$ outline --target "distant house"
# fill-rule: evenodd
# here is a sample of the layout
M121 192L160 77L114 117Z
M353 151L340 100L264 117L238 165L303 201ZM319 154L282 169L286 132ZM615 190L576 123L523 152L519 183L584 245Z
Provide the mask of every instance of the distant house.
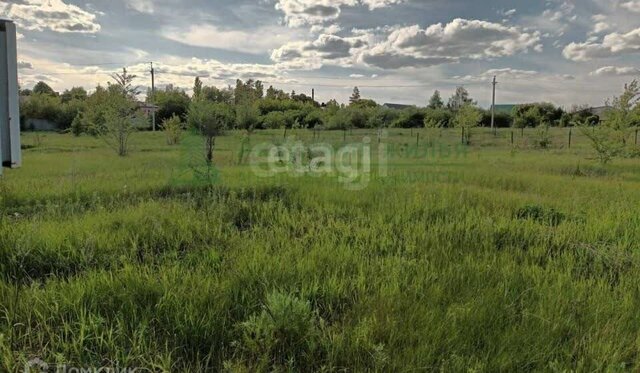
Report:
M144 102L138 102L138 109L142 111L147 117L149 117L154 113L158 111L159 107L159 106L152 104Z
M599 107L593 107L582 110L582 112L586 112L591 114L592 115L597 116L601 118L605 116L606 112L612 108L609 106L601 106Z
M400 110L402 110L413 107L415 106L413 105L395 104L393 103L386 103L382 106L389 109Z

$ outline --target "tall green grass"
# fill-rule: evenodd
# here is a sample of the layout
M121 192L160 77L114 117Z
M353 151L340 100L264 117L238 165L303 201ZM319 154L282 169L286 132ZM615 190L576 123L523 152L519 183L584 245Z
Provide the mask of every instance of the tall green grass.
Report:
M31 358L74 367L144 367L158 371L380 371L633 371L639 369L640 299L639 289L640 185L638 160L619 160L606 168L597 166L588 147L575 133L571 150L561 144L567 130L554 130L551 150L534 150L524 137L511 146L509 130L495 135L479 130L465 156L420 158L397 154L390 159L389 177L374 175L367 189L349 193L333 177L257 179L237 157L243 135L234 132L220 139L215 162L222 176L217 184L194 186L172 184L172 173L181 166L181 147L167 147L161 134L138 134L131 156L120 159L96 139L49 134L41 138L37 147L25 150L23 169L7 171L0 182L0 371L20 371ZM420 131L425 143L455 146L459 140L456 131ZM408 146L416 141L409 130L391 130L384 142ZM283 141L281 131L254 133L251 142ZM343 133L321 132L319 141L342 145ZM348 142L371 136L375 152L375 133L355 130ZM307 143L318 141L310 131L292 133Z

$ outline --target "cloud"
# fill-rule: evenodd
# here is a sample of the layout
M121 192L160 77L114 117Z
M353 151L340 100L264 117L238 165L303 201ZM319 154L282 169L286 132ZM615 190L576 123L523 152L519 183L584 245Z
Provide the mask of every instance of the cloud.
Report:
M127 7L141 13L153 14L154 12L154 5L152 0L126 0L126 3Z
M193 25L188 28L168 28L162 31L162 35L167 39L188 45L200 47L213 48L257 54L265 53L293 39L295 35L291 30L275 26L271 26L260 28L256 30L224 30L212 25L201 24L199 25Z
M640 0L630 0L621 4L621 7L630 11L640 13Z
M277 0L276 8L285 14L285 22L292 27L300 27L306 25L313 25L320 24L338 19L341 13L341 8L347 6L353 7L358 6L366 6L371 10L377 9L404 2L406 0Z
M616 32L608 34L603 38L602 42L593 41L589 41L582 43L571 43L564 48L563 52L563 56L567 59L574 61L587 61L598 58L603 58L626 54L636 53L640 52L640 27L625 34L621 34Z
M4 4L0 4L0 12L15 20L23 29L40 31L49 30L62 33L96 33L100 31L101 27L96 21L96 15L86 11L75 5L65 3L63 0L24 0L17 3Z
M598 69L594 71L589 74L591 76L640 76L640 69L633 67L622 67L610 66L606 66Z
M456 19L445 25L438 23L423 29L416 25L414 26L397 28L388 35L387 40L382 42L363 54L362 59L367 64L385 69L392 69L404 67L432 66L447 63L458 62L465 59L478 60L509 56L531 50L540 50L540 35L536 32L525 32L516 27L510 27L500 24L477 20Z
M33 69L33 65L29 62L23 61L18 61L18 69L30 70Z
M326 64L349 65L355 62L354 56L369 45L367 38L362 36L348 37L342 37L334 35L322 34L314 41L308 42L290 42L277 49L272 52L271 59L282 66L292 69L316 69Z
M511 68L504 68L500 69L490 69L485 72L478 75L454 76L453 79L467 81L479 82L482 81L490 81L495 75L497 78L510 79L526 79L537 76L540 74L538 71L528 70L523 70Z

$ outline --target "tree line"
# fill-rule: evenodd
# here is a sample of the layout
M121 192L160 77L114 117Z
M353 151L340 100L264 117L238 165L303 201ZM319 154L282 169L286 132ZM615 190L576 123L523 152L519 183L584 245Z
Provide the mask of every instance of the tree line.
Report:
M223 88L203 85L200 79L196 78L191 96L185 90L169 85L153 94L147 91L147 103L157 105L157 119L159 123L176 116L185 123L190 106L198 101L227 105L229 110L235 112L236 120L229 122L229 129L243 129L247 130L287 128L317 128L339 130L358 128L407 128L438 127L447 128L459 125L457 117L461 109L477 118L476 126L491 126L491 112L478 107L464 87L458 87L445 104L440 91L435 91L424 107L412 106L399 110L382 106L370 99L362 98L359 89L355 88L348 105L340 104L334 99L322 104L303 93L285 92L272 86L266 88L260 80L237 80L235 87L230 86ZM56 92L44 82L37 83L33 89L21 91L21 114L23 119L44 119L56 124L59 129L91 133L91 129L99 120L94 113L98 110L112 86L118 85L117 77L124 74L115 74L114 82L105 87L99 86L90 95L83 87L75 87L60 93ZM551 126L572 126L574 122L587 120L596 125L601 119L589 111L587 107L575 107L567 111L550 103L533 103L515 106L511 112L498 111L495 116L495 126L500 127L537 127L542 123ZM133 91L131 96L134 101L140 92ZM132 77L124 72L125 77Z
M75 87L59 93L43 82L39 82L30 90L21 90L21 119L44 119L54 123L63 131L71 132L76 135L86 134L103 136L122 155L126 154L128 135L134 131L151 129L149 115L144 115L140 109L151 104L156 108L156 120L167 135L167 144L179 143L181 131L187 128L197 129L206 137L211 158L216 137L230 129L243 130L249 135L258 129L312 129L343 130L373 128L461 128L464 142L470 145L472 128L491 125L492 113L479 107L464 87L457 87L446 103L439 91L435 91L424 107L412 106L395 109L362 97L359 88L355 87L348 104L339 104L336 100L320 103L303 93L288 92L272 87L266 88L261 80L237 80L235 85L222 88L204 85L199 78L195 78L192 95L171 85L155 92L147 91L146 102L137 101L141 91L133 83L136 77L124 71L113 75L113 80L106 87L98 86L90 95L84 88ZM603 164L619 155L628 154L630 130L640 124L640 87L635 81L625 86L624 94L607 102L603 117L594 114L588 106L576 106L567 110L549 103L535 103L516 105L509 111L499 111L494 114L495 127L536 128L540 146L545 148L549 143L548 128L556 126L561 127L600 128L583 132L590 139Z

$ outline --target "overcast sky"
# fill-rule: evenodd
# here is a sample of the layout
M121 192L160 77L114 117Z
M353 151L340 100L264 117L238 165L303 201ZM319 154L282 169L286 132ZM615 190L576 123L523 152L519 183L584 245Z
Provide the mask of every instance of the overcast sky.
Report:
M14 19L19 27L20 82L24 88L42 79L58 90L80 85L89 89L109 81L109 73L124 66L139 76L139 85L149 85L148 61L155 61L158 85L170 83L190 90L197 75L208 85L225 86L237 79L259 79L284 90L310 93L313 86L320 101L336 98L345 102L355 85L360 86L363 96L377 101L425 105L432 92L438 88L448 97L456 85L465 85L482 106L489 105L492 75L498 75L498 103L550 101L560 105L582 104L601 105L606 98L620 92L625 82L640 77L640 0L251 0L0 0L0 15Z

